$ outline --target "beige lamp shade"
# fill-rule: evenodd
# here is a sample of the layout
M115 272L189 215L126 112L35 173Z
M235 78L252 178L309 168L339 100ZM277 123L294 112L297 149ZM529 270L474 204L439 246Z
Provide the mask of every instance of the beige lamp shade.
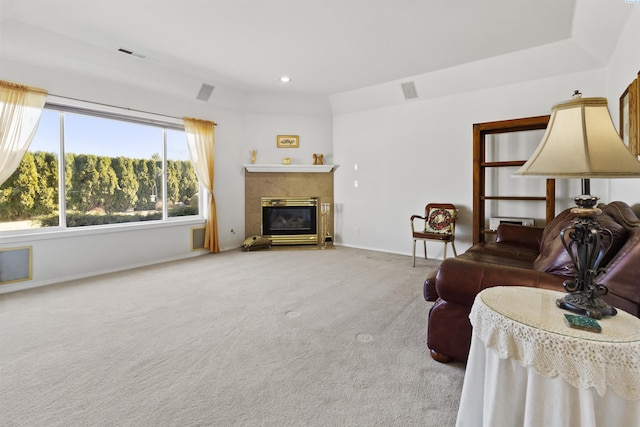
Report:
M550 120L542 140L536 150L526 163L515 173L519 175L528 175L567 178L621 178L640 177L640 163L624 144L613 124L607 105L607 98L579 98L553 106Z

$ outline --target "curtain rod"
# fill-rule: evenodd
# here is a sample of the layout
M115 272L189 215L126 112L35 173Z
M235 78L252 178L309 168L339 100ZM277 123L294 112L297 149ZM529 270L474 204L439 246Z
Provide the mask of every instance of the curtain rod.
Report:
M85 100L77 98L69 97L50 93L47 95L60 98L76 101L84 102L103 106L108 107L121 109L141 113L154 115L169 118L180 120L184 120L184 117L180 117L163 114L157 113L141 110L125 107L103 103ZM213 122L214 126L218 126L217 122Z
M11 89L15 89L27 91L47 95L47 91L43 89L39 88L11 82L2 80L0 80L0 86L7 87Z

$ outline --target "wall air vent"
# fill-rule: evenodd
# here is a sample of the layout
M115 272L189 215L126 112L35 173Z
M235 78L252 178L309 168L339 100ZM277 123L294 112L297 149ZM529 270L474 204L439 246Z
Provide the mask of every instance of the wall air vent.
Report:
M145 55L123 48L119 48L118 51L119 52L129 55L135 56L142 59L146 58Z
M413 99L418 97L416 87L414 82L405 82L407 83L402 83L401 85L405 100Z
M200 249L204 249L205 231L205 226L201 227L195 227L191 228L191 234L190 238L191 244L191 251L199 250Z
M203 83L198 94L196 98L203 101L208 101L214 89L214 86L208 85Z
M21 281L32 280L32 246L24 246L26 247L2 248L0 250L0 285Z

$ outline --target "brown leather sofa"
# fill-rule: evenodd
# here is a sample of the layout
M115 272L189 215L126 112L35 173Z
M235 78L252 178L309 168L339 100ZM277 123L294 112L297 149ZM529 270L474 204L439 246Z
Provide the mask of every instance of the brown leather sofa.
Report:
M495 286L529 286L564 291L563 282L570 277L575 277L571 260L560 240L560 231L571 223L574 216L568 208L554 218L545 228L503 224L499 226L495 242L487 242L476 244L458 257L444 260L439 267L429 274L424 284L424 296L427 301L436 301L429 312L428 329L428 346L434 359L441 362L455 360L466 361L469 352L472 329L469 319L470 310L476 296L482 289ZM640 220L626 203L617 201L606 205L598 205L603 211L598 218L601 226L609 229L613 234L613 242L601 264L606 272L597 277L597 283L605 284L610 292L603 298L611 305L640 317Z

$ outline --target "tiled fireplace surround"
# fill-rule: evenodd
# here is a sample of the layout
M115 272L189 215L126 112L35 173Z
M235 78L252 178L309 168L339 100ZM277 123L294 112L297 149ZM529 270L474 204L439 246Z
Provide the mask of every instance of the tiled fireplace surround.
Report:
M331 209L329 217L329 235L334 236L333 223L334 196L333 191L333 169L327 172L300 172L288 170L286 165L279 168L275 168L269 172L251 172L245 168L244 174L245 178L245 237L261 234L261 197L318 197L318 207L322 203L331 203ZM321 232L320 210L318 210L318 232Z

